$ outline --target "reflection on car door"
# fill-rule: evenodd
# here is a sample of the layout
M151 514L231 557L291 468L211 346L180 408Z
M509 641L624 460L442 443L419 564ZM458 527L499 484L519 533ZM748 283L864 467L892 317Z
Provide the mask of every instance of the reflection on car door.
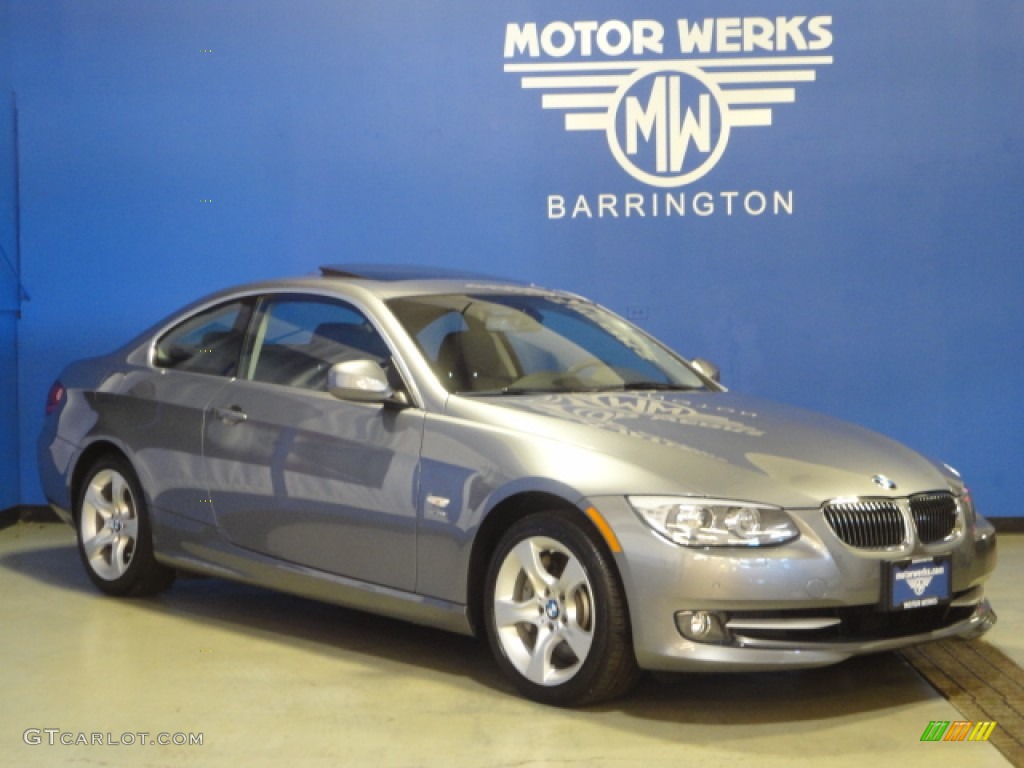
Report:
M259 314L252 354L243 360L243 377L230 383L213 398L206 411L203 452L215 518L225 537L236 545L276 558L368 582L406 590L415 588L416 482L424 417L422 410L340 401L324 391L327 367L344 359L373 357L386 363L387 347L363 317L339 302L288 297L272 300Z
M205 407L236 373L253 300L240 299L213 306L188 317L164 333L156 342L153 354L154 371L133 375L119 396L96 393L97 409L110 424L104 428L108 434L120 434L132 448L137 470L154 507L207 524L213 524L202 462L202 436ZM104 407L103 401L110 398L110 407Z

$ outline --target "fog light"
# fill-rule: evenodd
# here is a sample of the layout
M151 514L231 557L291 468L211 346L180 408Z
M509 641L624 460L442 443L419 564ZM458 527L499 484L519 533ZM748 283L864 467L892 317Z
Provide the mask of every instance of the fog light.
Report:
M728 640L728 635L724 627L725 623L725 616L719 613L699 610L697 611L680 611L675 614L675 622L678 630L685 638L694 642L709 644L725 644Z

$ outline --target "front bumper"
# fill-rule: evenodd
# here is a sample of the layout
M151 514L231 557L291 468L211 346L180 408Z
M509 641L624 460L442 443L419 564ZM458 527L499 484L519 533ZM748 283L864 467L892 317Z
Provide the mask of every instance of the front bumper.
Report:
M890 651L930 641L956 637L971 638L981 636L996 623L996 615L987 599L972 597L956 600L949 606L953 615L962 617L923 632L874 637L861 635L851 639L818 640L793 638L800 630L785 629L806 620L800 617L781 621L776 618L751 618L751 611L742 617L726 616L724 623L729 636L728 644L718 645L691 642L683 639L674 646L663 648L661 654L644 653L644 668L665 671L748 671L769 670L781 667L810 668L838 663L852 656ZM762 628L770 624L778 629L766 630L790 636L776 639L763 637L763 628L750 635L750 624L755 621L762 622Z
M888 651L942 638L980 636L997 620L981 586L995 566L995 536L992 527L980 519L955 542L896 553L856 550L838 541L818 514L810 512L795 518L802 532L799 540L773 548L684 548L665 541L641 522L624 500L615 496L589 500L611 524L624 550L616 557L629 605L636 658L641 668L660 671L744 671L825 666L858 655ZM896 558L949 553L953 564L952 601L946 605L892 612L880 608L883 591L883 564ZM684 612L707 612L719 630L698 643L684 635L676 616Z

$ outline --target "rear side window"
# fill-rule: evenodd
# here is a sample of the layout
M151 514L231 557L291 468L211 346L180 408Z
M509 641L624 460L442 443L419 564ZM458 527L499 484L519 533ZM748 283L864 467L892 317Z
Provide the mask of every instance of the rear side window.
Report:
M217 306L192 316L170 330L157 343L153 362L159 367L222 376L236 376L251 303L246 299Z

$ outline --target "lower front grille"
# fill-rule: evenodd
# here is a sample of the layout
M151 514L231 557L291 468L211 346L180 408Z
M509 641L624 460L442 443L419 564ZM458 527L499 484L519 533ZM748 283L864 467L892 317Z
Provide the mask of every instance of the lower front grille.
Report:
M753 640L796 643L863 641L904 637L931 632L969 618L976 608L972 605L940 605L897 612L882 612L871 606L852 607L829 609L808 609L768 612L731 612L725 626L733 630L737 640L742 643L742 638ZM793 628L784 627L788 622ZM758 627L759 622L766 626Z
M903 516L897 504L893 501L882 499L866 499L851 501L837 501L826 504L824 508L824 516L830 527L839 539L850 546L866 549L885 549L899 546L906 540L906 531Z

